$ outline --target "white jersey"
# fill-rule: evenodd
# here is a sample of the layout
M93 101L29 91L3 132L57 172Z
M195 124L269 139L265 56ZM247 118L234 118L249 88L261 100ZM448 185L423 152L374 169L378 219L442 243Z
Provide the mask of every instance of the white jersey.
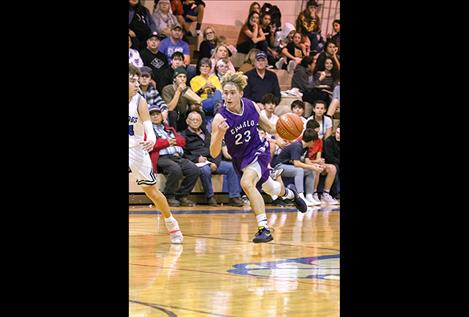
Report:
M138 146L141 141L143 141L144 130L143 125L138 112L138 104L142 96L137 93L131 100L129 103L129 147L134 147Z

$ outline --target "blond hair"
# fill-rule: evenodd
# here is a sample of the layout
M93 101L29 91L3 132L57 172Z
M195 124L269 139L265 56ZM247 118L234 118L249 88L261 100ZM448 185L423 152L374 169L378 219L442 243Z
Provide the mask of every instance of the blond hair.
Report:
M243 91L244 89L247 85L247 76L242 73L244 72L236 72L228 71L221 79L221 85L223 88L226 84L231 83L237 86L239 90L239 91Z

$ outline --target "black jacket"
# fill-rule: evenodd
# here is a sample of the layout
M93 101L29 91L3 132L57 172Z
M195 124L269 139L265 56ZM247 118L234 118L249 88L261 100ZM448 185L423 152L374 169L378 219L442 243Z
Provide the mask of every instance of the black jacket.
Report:
M326 163L329 164L339 165L340 163L340 142L336 140L335 135L331 135L331 136L327 138L324 142L323 154L322 155L324 158Z
M205 141L200 136L193 132L188 128L180 133L186 138L186 144L184 148L185 157L195 163L198 163L199 156L205 156L211 162L215 163L218 167L221 162L221 155L215 158L215 159L211 157L209 147L210 149L211 135L203 125L201 128L205 135Z

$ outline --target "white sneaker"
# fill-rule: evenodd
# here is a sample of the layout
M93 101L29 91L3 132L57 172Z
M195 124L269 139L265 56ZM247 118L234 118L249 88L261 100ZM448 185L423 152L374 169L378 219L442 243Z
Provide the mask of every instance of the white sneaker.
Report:
M317 193L315 193L311 196L313 196L314 200L319 201L321 201L319 198Z
M313 202L306 199L304 195L304 193L300 193L298 194L301 199L305 202L308 207L310 207L314 206Z
M172 221L174 222L165 222L170 236L171 243L176 244L181 244L183 241L183 235L180 229L177 221Z
M340 204L339 202L332 197L331 197L329 193L324 192L322 195L321 201L327 204Z
M287 69L288 73L291 73L289 74L293 73L293 72L297 65L295 61L294 60L290 60L290 62L288 64Z
M311 202L313 206L317 206L321 205L321 202L318 200L314 199L313 195L311 194L307 194L306 196L306 200Z
M281 57L275 64L276 68L278 69L282 69L283 66L285 62L285 58L283 57Z

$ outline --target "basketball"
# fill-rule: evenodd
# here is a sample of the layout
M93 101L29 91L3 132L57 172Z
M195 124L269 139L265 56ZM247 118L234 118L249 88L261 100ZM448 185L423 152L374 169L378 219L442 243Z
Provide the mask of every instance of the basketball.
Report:
M302 119L297 115L293 113L287 113L280 116L276 124L276 129L279 136L284 139L290 141L297 139L301 134L303 130L304 126Z

